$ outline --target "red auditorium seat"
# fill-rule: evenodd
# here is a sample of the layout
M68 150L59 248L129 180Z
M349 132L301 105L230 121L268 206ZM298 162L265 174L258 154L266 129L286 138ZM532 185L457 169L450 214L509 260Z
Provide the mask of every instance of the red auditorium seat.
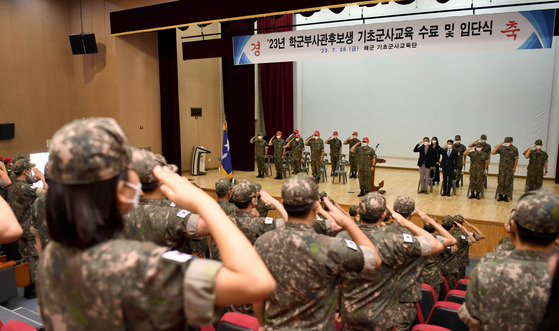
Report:
M438 300L439 301L444 301L450 289L449 290L449 285L447 279L443 276L442 275L443 283L441 286Z
M8 322L2 326L2 324L0 321L0 331L37 331L37 329L23 322L15 320L13 320Z
M457 283L455 289L465 291L467 290L467 284L468 286L469 279L460 279Z
M463 304L465 300L466 292L467 291L457 290L451 290L445 299L445 301L458 303L459 304Z
M417 324L410 330L413 331L453 331L444 327L434 325L424 324Z
M258 322L256 318L252 316L240 313L233 312L229 312L224 314L219 323L217 330L220 331L252 331L250 330L258 331Z
M213 325L209 324L211 325L199 327L199 331L216 331Z
M430 285L424 283L422 286L422 299L418 303L420 311L418 311L418 321L421 325L424 321L429 315L433 307L438 301L435 293L433 289Z
M426 323L428 324L440 326L447 328L454 331L469 331L469 328L459 319L457 311L461 305L453 302L439 301L434 306L428 319Z

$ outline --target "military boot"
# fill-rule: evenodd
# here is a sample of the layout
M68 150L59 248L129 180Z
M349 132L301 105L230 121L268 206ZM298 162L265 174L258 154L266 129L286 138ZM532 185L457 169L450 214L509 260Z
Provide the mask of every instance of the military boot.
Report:
M479 200L480 200L480 192L477 192L475 198Z
M358 197L361 197L365 195L364 191L365 193L365 191L361 189L359 195L358 193Z
M504 195L503 200L503 201L508 202L509 202L509 200L507 195Z
M503 201L503 194L499 194L497 200L498 201Z
M469 197L469 199L474 199L475 197L475 192L473 191L471 191L471 193Z

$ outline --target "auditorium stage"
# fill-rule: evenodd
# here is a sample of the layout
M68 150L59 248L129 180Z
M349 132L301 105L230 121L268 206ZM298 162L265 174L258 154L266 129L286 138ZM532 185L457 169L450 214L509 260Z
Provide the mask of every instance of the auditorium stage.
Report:
M378 166L375 181L376 186L383 179L385 184L383 189L387 191L385 196L390 206L399 195L408 195L415 199L417 208L431 215L439 216L461 214L467 219L471 220L502 223L508 220L508 215L524 191L525 177L516 177L514 185L513 201L509 202L497 202L494 197L497 185L497 176L490 174L488 178L488 188L485 193L485 197L480 200L470 199L466 196L468 188L469 174L466 173L464 187L457 188L457 196L443 197L439 194L440 185L435 185L431 194L418 194L417 189L419 174L418 170L400 169ZM357 179L349 179L346 185L336 179L332 183L332 178L328 175L328 181L319 183L319 190L327 192L332 199L342 205L349 205L358 204L360 198L356 196L359 192L359 184ZM238 180L248 179L261 184L262 188L276 198L281 197L281 186L285 180L275 180L274 177L256 178L257 172L235 171L233 176ZM192 176L189 171L183 174L204 189L215 190L215 181L224 176L216 169L208 171L206 175ZM550 180L546 179L543 185L545 189L559 193L559 185Z

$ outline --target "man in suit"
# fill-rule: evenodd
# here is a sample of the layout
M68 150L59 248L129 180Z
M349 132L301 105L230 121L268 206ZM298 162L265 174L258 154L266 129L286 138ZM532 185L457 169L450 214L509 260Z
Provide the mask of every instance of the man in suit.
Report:
M458 153L453 147L454 141L449 139L447 141L447 145L443 146L438 152L439 155L442 156L441 160L440 165L443 171L443 191L442 196L446 196L450 197L450 192L452 181L457 171Z
M433 169L434 164L436 157L434 149L429 145L430 141L429 137L424 137L422 141L415 146L413 151L419 153L418 164L420 175L420 188L418 192L428 194L427 187L429 182L430 174L430 170Z

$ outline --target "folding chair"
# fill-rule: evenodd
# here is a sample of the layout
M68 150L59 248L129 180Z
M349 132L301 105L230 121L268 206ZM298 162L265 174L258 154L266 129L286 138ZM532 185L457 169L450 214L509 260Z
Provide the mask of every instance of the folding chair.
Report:
M511 201L513 198L514 183L515 175L513 172L512 181L509 190L507 193L507 196L511 198L510 199ZM495 199L497 199L498 194L496 189L495 195Z
M471 188L471 183L469 183L468 187L467 196L470 196ZM481 198L484 198L484 187L482 184L482 189L480 193Z
M291 158L291 151L287 151L284 156L282 169L283 177L286 178L287 178L288 175L291 174L290 168Z
M346 165L350 163L349 162L345 160L339 159L338 164L334 173L334 176L331 178L333 179L332 183L336 182L335 181L336 175L338 178L338 182L342 181L343 178L343 184L346 184L347 180L347 176Z
M433 185L434 187L433 181L434 177L430 177L429 180L428 184L430 191L431 194L433 191ZM418 184L417 191L419 192L421 184L421 177L418 182Z
M326 182L327 180L327 169L326 164L328 161L327 157L326 159L325 157L322 162L321 160L320 170L321 178L322 182Z
M265 170L266 176L268 177L272 175L272 171L271 169L273 166L273 156L271 155L266 155L266 159Z

